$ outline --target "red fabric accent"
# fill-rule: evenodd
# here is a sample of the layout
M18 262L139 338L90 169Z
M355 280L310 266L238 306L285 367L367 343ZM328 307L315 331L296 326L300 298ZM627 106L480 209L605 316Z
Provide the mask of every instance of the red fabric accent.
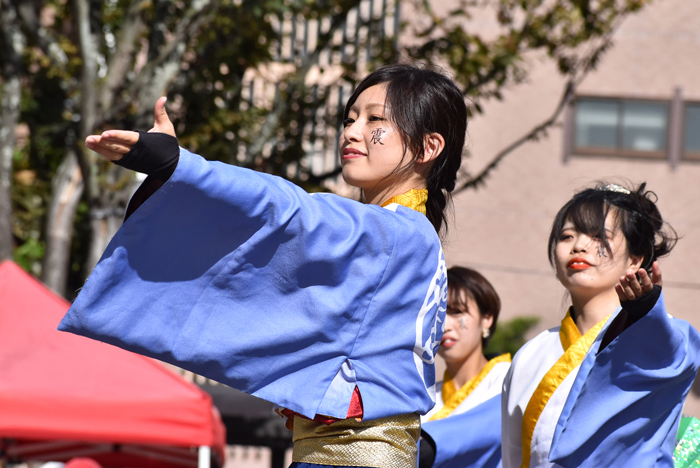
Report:
M362 419L363 413L363 407L362 398L358 387L355 386L351 399L346 418L353 418Z
M174 455L196 466L197 452L189 449L193 446L210 446L223 462L225 443L225 427L208 394L159 362L100 342L56 330L57 325L69 307L70 303L55 294L13 262L4 261L0 267L0 452L20 454L30 460L42 449L46 455L40 458L66 462L73 456L88 456L104 467L117 466L160 468L180 466L172 463ZM118 453L112 450L113 444L121 444L123 450Z
M65 468L102 468L101 465L94 460L89 458L74 458L65 463Z
M363 407L361 395L358 387L355 386L351 399L346 418L347 419L353 418L361 420L363 415ZM342 419L339 419L317 414L314 418L313 421L328 425L329 425ZM310 419L293 411L285 408L281 410L282 414L287 417L289 421L293 421L295 415L306 419Z

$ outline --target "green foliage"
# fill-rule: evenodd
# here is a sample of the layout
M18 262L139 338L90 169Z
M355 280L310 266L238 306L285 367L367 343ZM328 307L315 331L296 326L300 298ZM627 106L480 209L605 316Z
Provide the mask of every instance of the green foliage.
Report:
M214 159L281 175L311 190L322 189L324 179L338 172L316 173L304 162L310 143L320 141L333 148L339 108L353 86L367 71L402 58L448 67L478 112L486 99L500 99L504 88L520 82L527 76L527 58L533 51L547 54L565 75L582 67L582 49L611 33L622 18L644 6L650 0L492 0L458 0L455 9L439 17L426 2L415 1L412 17L402 16L404 31L417 39L404 44L385 34L380 18L368 19L365 14L357 21L369 32L347 42L347 49L337 41L362 0L205 0L194 2L163 0L88 0L90 41L82 41L76 6L83 0L9 0L2 6L32 13L43 22L22 25L27 36L23 79L22 122L28 126L32 137L15 162L15 171L33 171L35 183L13 187L15 235L19 259L34 271L43 254L46 209L52 196L50 183L69 146L79 154L87 192L76 216L71 267L72 289L79 286L85 273L82 261L99 230L90 227L91 210L112 210L117 218L129 193L129 178L118 169L99 162L79 144L89 131L97 133L108 128L149 128L154 100L161 93L168 93L170 110L181 144ZM280 49L289 50L289 24L299 28L322 23L315 49L303 50L297 39L293 55L280 56ZM259 76L277 70L268 81L274 92L250 104L248 84L251 74ZM97 77L84 83L86 54L80 44L96 44ZM332 84L345 90L341 95L308 79L312 73L321 74L330 70L342 70ZM495 21L497 33L488 37L480 33L472 16L477 11ZM88 114L95 116L94 128L82 128ZM85 109L86 102L94 102L93 109ZM95 91L92 101L84 94ZM33 15L19 15L23 22ZM57 60L56 49L65 59ZM409 10L407 1L400 7Z
M522 316L506 321L498 321L497 329L484 352L485 355L500 355L506 353L510 353L512 357L527 341L526 334L540 322L540 318L536 316Z
M30 237L23 242L20 246L15 249L13 260L27 271L37 275L41 273L41 260L43 257L46 244L39 239L34 237Z

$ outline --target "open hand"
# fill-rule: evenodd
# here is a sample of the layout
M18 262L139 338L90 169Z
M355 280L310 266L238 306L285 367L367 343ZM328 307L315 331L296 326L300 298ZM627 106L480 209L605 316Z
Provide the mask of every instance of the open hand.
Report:
M626 275L621 277L619 283L614 287L621 302L637 299L652 290L655 284L661 286L663 283L660 268L657 261L652 264L652 276L650 277L645 269L640 269L636 272L639 276L639 280L633 271L628 271Z
M121 159L123 155L129 152L139 139L139 134L133 131L115 130L108 130L99 135L91 135L86 138L86 146L99 154L109 161L117 161ZM176 136L173 124L170 120L165 109L166 97L160 97L157 102L154 109L155 125L149 132L158 132Z

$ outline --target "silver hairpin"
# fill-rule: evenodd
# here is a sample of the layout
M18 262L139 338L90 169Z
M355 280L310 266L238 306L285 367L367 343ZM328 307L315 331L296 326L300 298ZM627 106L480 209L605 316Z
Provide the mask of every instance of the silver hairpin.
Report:
M631 192L627 189L619 185L615 184L608 184L604 186L602 186L597 188L597 190L606 191L616 192L626 194L630 194Z

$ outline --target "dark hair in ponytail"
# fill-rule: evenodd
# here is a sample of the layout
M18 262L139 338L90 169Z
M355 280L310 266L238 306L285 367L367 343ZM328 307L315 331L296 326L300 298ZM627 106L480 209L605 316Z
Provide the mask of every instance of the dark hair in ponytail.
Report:
M657 197L654 192L645 190L647 183L642 183L636 188L630 189L600 181L595 188L589 188L577 193L556 215L549 238L548 251L550 263L554 264L554 251L566 221L570 220L576 230L600 240L606 250L612 257L612 253L605 229L605 220L611 211L616 217L616 222L625 237L629 254L643 257L642 267L649 272L654 261L670 253L678 239L676 231L668 224L664 222L656 205Z
M450 198L449 194L455 187L457 173L461 163L467 124L467 108L461 91L451 79L437 72L408 64L397 64L381 68L364 78L351 95L346 105L343 118L347 119L351 107L362 92L375 85L386 84L387 89L386 102L391 121L396 127L403 142L405 152L410 151L413 155L413 161L401 170L408 172L425 152L425 137L432 133L439 133L445 140L445 146L440 155L432 161L426 179L428 198L426 205L426 215L439 234L446 225L445 209Z

